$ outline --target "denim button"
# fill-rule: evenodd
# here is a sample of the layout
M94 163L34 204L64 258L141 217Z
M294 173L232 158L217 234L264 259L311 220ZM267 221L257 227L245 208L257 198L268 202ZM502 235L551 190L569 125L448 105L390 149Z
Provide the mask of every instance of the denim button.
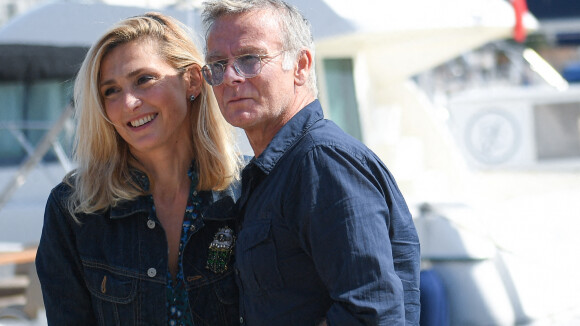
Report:
M147 227L150 229L154 229L156 225L156 223L152 220L148 220L147 223Z
M155 277L157 273L156 269L154 268L149 268L147 271L147 275L150 277Z

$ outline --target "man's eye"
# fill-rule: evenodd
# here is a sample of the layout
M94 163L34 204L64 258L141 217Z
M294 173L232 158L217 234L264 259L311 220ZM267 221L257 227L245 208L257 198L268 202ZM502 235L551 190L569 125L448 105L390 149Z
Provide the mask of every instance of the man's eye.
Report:
M240 64L254 64L261 60L260 59L257 55L249 54L247 55L241 56L237 59Z
M223 59L225 60L220 60L213 62L210 64L209 65L212 70L217 69L221 69L227 65L228 61L227 59Z

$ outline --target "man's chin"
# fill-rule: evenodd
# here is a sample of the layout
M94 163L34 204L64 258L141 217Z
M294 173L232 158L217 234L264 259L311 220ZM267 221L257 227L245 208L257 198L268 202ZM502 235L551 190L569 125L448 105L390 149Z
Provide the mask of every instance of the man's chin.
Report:
M250 127L253 123L254 122L251 116L247 113L241 113L243 114L238 114L226 117L226 121L233 126L236 127L244 129Z
M250 99L243 99L245 100L229 101L225 106L225 110L223 109L220 111L228 123L236 127L240 128L244 128L252 125L255 121L257 117L257 112L259 111L254 102Z

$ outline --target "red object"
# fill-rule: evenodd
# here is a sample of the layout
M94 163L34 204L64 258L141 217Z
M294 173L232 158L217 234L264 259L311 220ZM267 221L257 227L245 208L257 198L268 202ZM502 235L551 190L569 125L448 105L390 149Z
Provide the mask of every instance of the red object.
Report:
M511 0L512 5L514 9L515 15L515 19L514 34L513 36L514 40L521 43L525 41L527 35L525 27L523 23L523 15L529 11L527 5L526 0Z

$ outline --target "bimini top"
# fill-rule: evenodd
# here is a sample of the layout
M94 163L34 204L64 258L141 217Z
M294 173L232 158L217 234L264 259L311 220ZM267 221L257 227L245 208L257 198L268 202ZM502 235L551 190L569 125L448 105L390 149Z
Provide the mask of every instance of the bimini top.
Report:
M128 7L103 4L84 4L68 3L53 3L37 7L10 21L0 29L0 81L51 79L71 78L76 74L89 47L109 28L115 23L125 18L145 13L151 11L159 11L172 16L189 26L200 26L199 22L192 19L200 15L187 10L163 10L139 7ZM193 28L201 36L201 30Z

